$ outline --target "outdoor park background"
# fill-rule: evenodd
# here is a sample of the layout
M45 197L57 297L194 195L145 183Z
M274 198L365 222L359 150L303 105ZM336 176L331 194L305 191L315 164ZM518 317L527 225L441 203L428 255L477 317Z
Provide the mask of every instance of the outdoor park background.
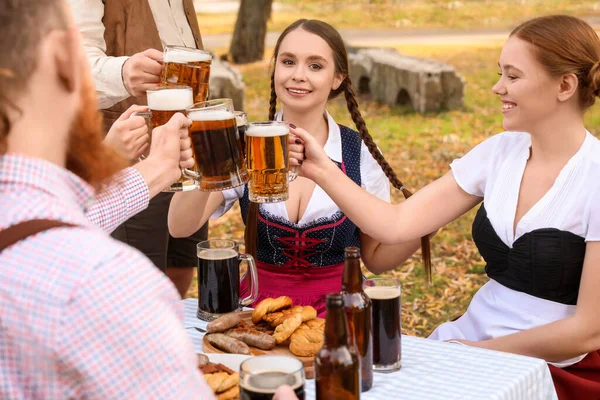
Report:
M490 136L502 131L501 103L490 89L498 78L497 62L501 48L511 29L520 22L536 16L563 13L579 16L600 29L600 2L583 0L570 1L492 0L455 1L435 0L275 0L269 25L264 60L257 63L235 66L242 74L246 86L245 109L250 121L267 119L269 94L269 64L276 35L297 18L315 18L324 20L339 29L351 45L360 45L393 47L407 55L436 59L451 65L466 78L464 109L423 115L401 108L391 108L361 96L358 103L371 133L404 184L414 192L445 173L450 162ZM439 324L463 313L476 290L487 281L483 261L471 239L471 224L476 211L472 211L440 231L432 240L433 286L426 286L419 252L398 268L385 274L399 278L402 284L402 316L403 332L410 335L426 336ZM236 19L236 1L196 0L199 23L206 49L226 55ZM210 238L231 238L243 242L243 224L237 207L210 225ZM327 107L339 123L354 127L342 97ZM600 135L600 103L592 107L586 115L586 127L596 136ZM402 194L393 189L392 202L402 202ZM187 297L197 297L197 287L195 279ZM373 275L365 269L366 276Z

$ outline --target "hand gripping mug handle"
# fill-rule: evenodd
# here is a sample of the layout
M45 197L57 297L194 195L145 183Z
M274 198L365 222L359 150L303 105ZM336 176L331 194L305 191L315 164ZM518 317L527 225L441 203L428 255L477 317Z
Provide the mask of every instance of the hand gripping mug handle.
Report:
M237 256L240 261L246 260L248 262L249 276L250 281L249 288L249 295L243 299L238 300L241 307L246 307L255 302L258 297L258 280L256 264L254 258L250 255L244 253ZM240 280L240 284L243 279L245 279L248 274L245 274Z
M152 113L151 110L147 110L149 111L137 112L133 112L130 116L129 118L136 116L140 116L144 118L146 121L147 126L148 124L148 132L151 139L152 132L151 127L149 122L152 117ZM138 161L140 161L144 160L147 156L147 155L142 154L138 159Z

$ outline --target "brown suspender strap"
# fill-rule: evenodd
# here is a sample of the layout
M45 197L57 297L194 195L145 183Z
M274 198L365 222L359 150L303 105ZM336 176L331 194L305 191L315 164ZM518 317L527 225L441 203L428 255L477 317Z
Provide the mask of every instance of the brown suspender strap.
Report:
M71 227L76 225L54 220L38 219L27 221L11 226L4 230L0 231L0 253L7 248L18 242L38 233L54 228L61 227Z

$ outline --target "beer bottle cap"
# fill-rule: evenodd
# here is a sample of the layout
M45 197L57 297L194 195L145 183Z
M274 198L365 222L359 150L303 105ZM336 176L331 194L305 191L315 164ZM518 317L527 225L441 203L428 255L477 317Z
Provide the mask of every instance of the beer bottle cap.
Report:
M357 247L346 247L345 250L345 257L348 258L360 258L360 249Z
M327 308L334 307L332 308L339 307L343 307L344 303L341 293L331 293L326 295L326 306Z

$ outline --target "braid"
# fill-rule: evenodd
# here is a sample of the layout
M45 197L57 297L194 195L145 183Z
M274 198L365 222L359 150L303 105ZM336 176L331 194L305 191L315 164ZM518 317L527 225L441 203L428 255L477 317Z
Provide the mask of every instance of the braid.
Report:
M368 130L365 122L359 110L354 91L352 87L351 79L348 75L342 84L347 105L347 108L362 140L365 144L370 153L382 169L386 176L395 188L401 191L407 200L412 194L401 182L392 168L379 150ZM426 278L430 285L432 278L431 267L431 255L429 237L426 236L421 239L422 254Z
M273 67L273 71L271 74L271 79L270 77L271 85L271 92L269 106L269 116L268 120L271 121L275 120L276 108L277 98L275 90L274 77L274 75L275 71Z
M350 112L352 119L355 124L360 136L370 153L380 166L387 177L394 187L402 192L405 198L411 197L412 193L406 189L382 154L379 150L368 130L365 122L360 112L351 83L350 78L346 76L346 81L344 84L344 94L346 99L348 111Z

